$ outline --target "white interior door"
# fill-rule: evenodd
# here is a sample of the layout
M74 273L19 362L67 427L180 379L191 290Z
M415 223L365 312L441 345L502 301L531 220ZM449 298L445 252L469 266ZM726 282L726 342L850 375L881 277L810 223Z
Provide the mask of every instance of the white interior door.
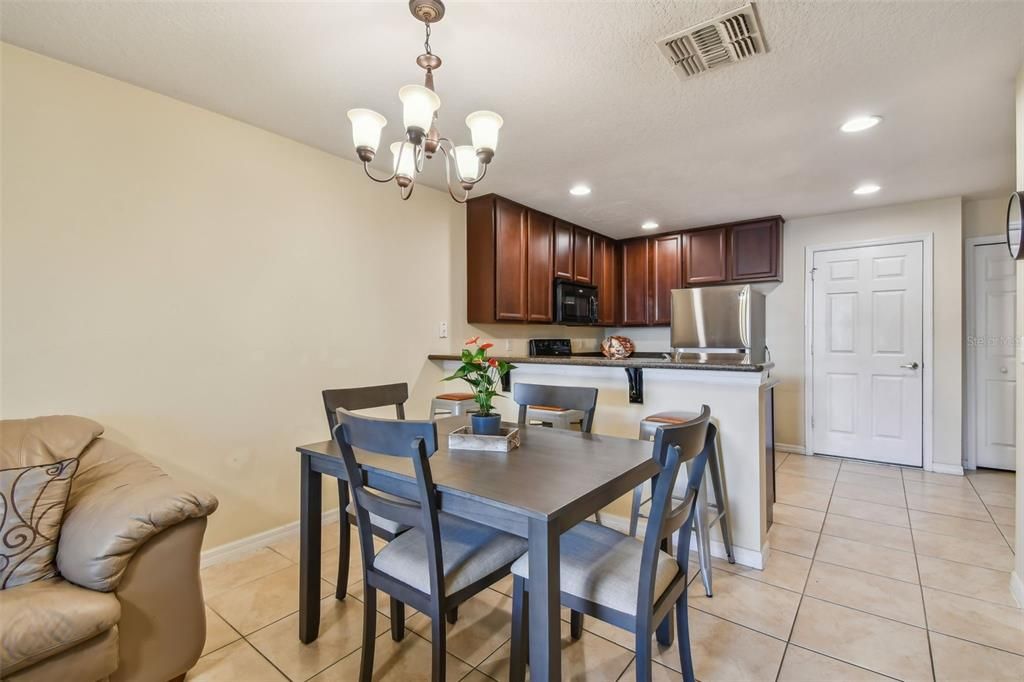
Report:
M815 252L813 266L812 423L814 452L825 454L922 467L923 457L923 245L920 241L895 244L859 247Z
M973 286L972 301L975 327L968 345L969 351L974 354L973 371L973 396L974 442L977 466L1015 470L1015 421L1016 399L1015 355L1016 269L1004 243L973 246Z

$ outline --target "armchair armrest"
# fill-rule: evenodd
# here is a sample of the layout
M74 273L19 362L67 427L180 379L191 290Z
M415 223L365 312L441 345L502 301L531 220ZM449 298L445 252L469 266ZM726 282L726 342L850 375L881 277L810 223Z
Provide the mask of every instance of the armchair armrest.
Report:
M189 519L205 517L216 509L218 500L210 494L189 490L172 479L158 467L133 452L106 439L98 439L80 456L80 468L73 485L61 532L57 555L57 565L64 578L83 587L99 591L116 590L133 555L151 537L164 530Z

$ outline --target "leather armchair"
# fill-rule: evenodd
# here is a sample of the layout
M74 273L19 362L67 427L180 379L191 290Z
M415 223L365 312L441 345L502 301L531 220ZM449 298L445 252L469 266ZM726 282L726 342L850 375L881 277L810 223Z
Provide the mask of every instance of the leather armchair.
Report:
M116 443L100 437L102 426L84 418L62 416L0 422L0 468L19 467L78 456L79 464L64 517L56 559L60 577L0 590L0 676L5 680L120 680L164 682L182 677L198 659L205 641L205 613L199 574L199 557L207 516L218 507L215 497L185 488L143 457Z

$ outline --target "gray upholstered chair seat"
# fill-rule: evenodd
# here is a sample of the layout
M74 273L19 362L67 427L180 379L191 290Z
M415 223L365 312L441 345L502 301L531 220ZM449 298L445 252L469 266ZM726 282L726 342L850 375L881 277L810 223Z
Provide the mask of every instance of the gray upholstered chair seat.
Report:
M453 594L508 564L527 550L527 540L482 525L440 512L438 518L446 595ZM426 540L421 529L413 528L401 534L378 552L374 560L374 568L424 593L430 593Z
M641 570L642 541L598 524L583 522L561 535L561 547L560 588L562 592L611 608L626 614L635 615ZM658 559L654 595L655 601L663 594L678 573L678 565L672 556L662 550ZM529 555L524 555L511 566L512 574L529 579Z

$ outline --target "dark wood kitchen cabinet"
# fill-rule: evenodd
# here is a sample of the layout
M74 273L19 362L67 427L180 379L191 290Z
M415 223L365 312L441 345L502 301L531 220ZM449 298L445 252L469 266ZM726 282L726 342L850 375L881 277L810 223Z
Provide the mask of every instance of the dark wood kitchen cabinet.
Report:
M648 299L649 241L646 237L621 241L621 274L619 278L620 290L619 298L621 307L620 323L624 326L643 326L648 324Z
M527 213L527 320L531 322L551 322L553 318L553 292L554 220L551 216L529 209Z
M495 203L495 319L499 321L523 321L527 319L528 284L527 275L527 210L519 205L500 199Z
M781 256L782 238L781 231L782 221L778 218L735 224L730 229L729 240L728 279L733 282L781 280Z
M474 323L515 322L551 322L553 318L553 218L497 196L490 195L467 201L467 322Z
M648 325L668 325L671 321L671 290L683 288L683 238L681 234L671 234L650 238L649 255L649 302Z
M571 280L574 278L573 225L560 220L554 219L554 278Z
M727 251L727 227L698 230L686 233L684 279L686 286L700 286L726 283L728 276Z
M594 233L593 238L593 276L594 284L598 289L599 304L598 309L598 325L609 326L616 325L618 319L617 312L618 290L617 246L615 241Z
M577 226L573 226L573 278L576 283L594 285L593 270L593 234L590 230Z

